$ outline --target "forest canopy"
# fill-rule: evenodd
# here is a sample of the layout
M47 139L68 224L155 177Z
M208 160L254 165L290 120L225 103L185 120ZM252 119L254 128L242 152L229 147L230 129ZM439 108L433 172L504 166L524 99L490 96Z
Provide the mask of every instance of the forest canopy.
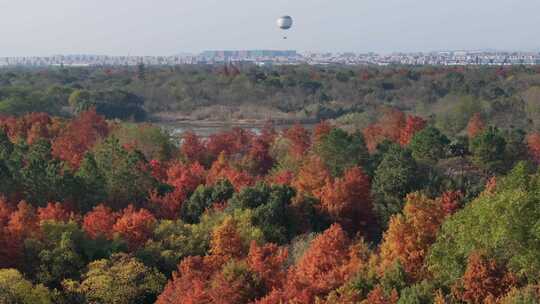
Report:
M505 69L389 68L340 68L332 81L336 67L285 67L263 68L204 67L150 68L140 71L127 69L57 69L41 75L36 70L1 71L0 123L0 303L218 303L222 304L341 303L380 304L415 303L540 303L539 277L540 131L536 125L535 107L540 101L535 88L536 71L520 67ZM147 99L153 83L166 83L171 75L192 82L191 90L211 79L221 79L223 85L213 86L216 95L234 82L255 77L257 85L235 90L243 94L258 91L261 104L275 97L258 86L272 86L282 106L289 99L291 108L279 111L303 111L315 105L335 111L310 129L298 123L282 129L269 121L259 130L235 128L204 137L188 131L176 135L156 124L135 122L153 116L163 104ZM381 85L377 99L359 93L362 87ZM301 96L315 96L323 90L329 98L299 102ZM303 70L310 70L309 85L297 79ZM43 101L52 102L45 108L31 106ZM62 89L43 89L62 81ZM136 85L147 82L146 89L137 92ZM424 99L436 87L439 95ZM297 92L296 98L287 99L288 93Z

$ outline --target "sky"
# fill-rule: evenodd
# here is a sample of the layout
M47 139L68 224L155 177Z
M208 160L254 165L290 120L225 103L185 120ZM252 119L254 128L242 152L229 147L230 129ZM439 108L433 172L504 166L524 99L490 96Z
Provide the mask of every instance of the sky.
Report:
M195 53L203 50L242 49L292 49L301 51L358 52L376 52L380 53L422 51L490 49L505 50L540 50L540 0L243 0L0 0L0 56L43 56L59 54L154 55L172 55L186 52ZM285 41L275 19L283 15L291 15L295 22Z

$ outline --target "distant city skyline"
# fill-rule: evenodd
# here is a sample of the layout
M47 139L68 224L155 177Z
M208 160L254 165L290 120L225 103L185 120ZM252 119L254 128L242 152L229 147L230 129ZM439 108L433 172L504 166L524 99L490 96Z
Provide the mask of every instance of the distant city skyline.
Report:
M351 65L426 65L443 66L472 65L495 66L527 65L532 66L540 65L540 52L507 52L485 51L450 51L426 53L402 53L388 54L366 53L362 54L346 53L307 53L301 54L295 51L253 50L242 50L240 51L206 51L196 55L158 56L117 56L87 55L62 55L42 57L0 57L0 68L17 66L36 67L67 66L134 66L142 63L152 66L171 66L189 64L224 64L249 63L259 65L279 65L302 64L324 65L328 64Z
M50 1L28 0L0 0L0 57L21 56L47 56L61 54L90 54L124 56L129 55L175 55L183 52L198 53L207 50L233 50L260 49L367 53L420 52L461 50L540 51L540 31L537 14L540 10L540 0L477 0L473 1L391 0L337 0L280 0L264 1L242 0L225 1L211 0L120 0L110 1L58 0ZM285 14L293 16L295 22L285 41L275 23L276 18Z

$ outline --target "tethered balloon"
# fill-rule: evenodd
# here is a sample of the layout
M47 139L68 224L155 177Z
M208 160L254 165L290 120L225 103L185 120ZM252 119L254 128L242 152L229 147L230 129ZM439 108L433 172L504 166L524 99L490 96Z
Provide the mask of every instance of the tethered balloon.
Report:
M282 16L277 20L277 24L280 29L284 30L288 30L292 27L293 23L293 20L291 16ZM284 35L284 39L287 39L286 35L285 37Z

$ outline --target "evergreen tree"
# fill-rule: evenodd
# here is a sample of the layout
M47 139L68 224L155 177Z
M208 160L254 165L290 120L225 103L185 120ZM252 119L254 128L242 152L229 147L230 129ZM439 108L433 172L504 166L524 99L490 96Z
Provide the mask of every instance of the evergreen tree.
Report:
M403 206L403 198L409 193L420 188L419 181L417 174L417 165L411 155L410 151L402 148L396 144L392 144L383 156L382 160L376 169L372 188L375 195L375 200L374 207L384 227L392 215L400 212Z

